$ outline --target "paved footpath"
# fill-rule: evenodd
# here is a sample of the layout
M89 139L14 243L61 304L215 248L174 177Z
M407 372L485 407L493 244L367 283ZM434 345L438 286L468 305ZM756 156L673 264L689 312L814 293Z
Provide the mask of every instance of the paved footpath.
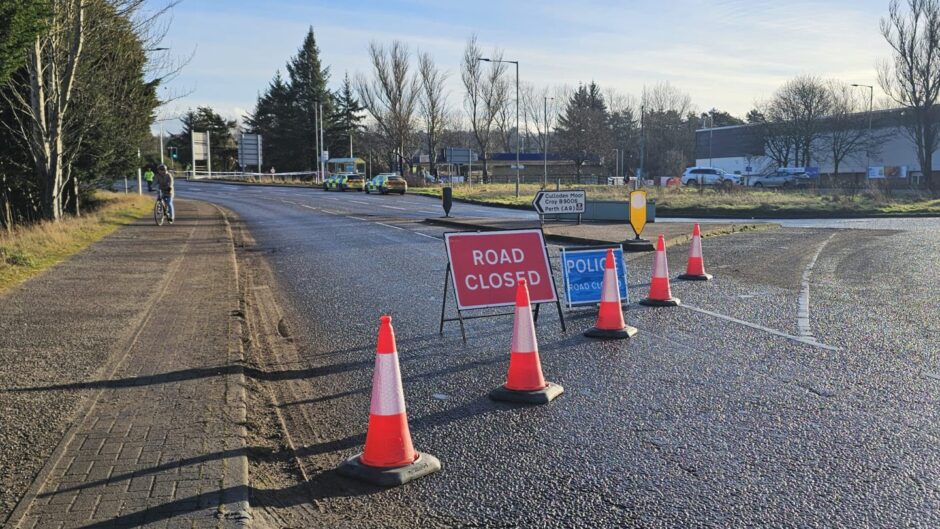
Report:
M154 282L145 299L136 300L142 308L128 324L128 332L98 372L98 377L65 384L19 385L12 391L38 398L49 392L73 391L87 393L67 431L6 523L7 528L240 527L250 523L244 429L244 385L241 363L238 279L231 233L221 211L205 203L179 201L177 224L158 228L146 219L119 231L108 239L126 237L129 244L146 245L149 251L133 252L109 239L91 250L91 257L80 255L75 259L98 259L110 269L150 271L140 275ZM119 297L137 294L117 292L108 283L123 280L104 274L82 278L81 291L93 297L107 291L115 304L127 303ZM70 280L67 267L50 271L41 292L56 292L47 281L58 281L67 293ZM86 332L69 326L89 324L79 317L62 321L62 334ZM12 293L6 301L31 298L29 282ZM28 324L31 310L26 308L13 314ZM40 310L44 298L35 298Z

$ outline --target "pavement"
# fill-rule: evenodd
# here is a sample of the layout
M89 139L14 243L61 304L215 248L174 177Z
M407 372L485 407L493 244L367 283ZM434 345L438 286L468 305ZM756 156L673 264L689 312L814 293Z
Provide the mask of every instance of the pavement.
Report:
M266 286L289 337L275 355L256 348L271 407L249 409L249 416L270 412L285 429L300 474L251 495L286 498L255 505L255 519L275 527L310 525L341 527L940 527L940 375L938 301L935 261L940 249L940 221L927 219L839 224L821 219L809 226L739 233L704 240L705 263L716 279L707 283L672 282L682 308L629 307L626 320L641 332L630 342L590 342L580 335L595 322L591 308L566 312L570 332L562 333L554 311L543 311L537 331L545 377L565 387L565 394L547 406L521 407L492 403L485 395L504 380L510 346L511 318L470 321L465 345L455 324L437 334L446 259L441 234L454 228L425 224L426 211L439 212L437 200L194 182L180 184L181 195L219 203L235 212L254 240L243 249L270 264L274 282ZM393 315L409 417L416 448L439 457L443 471L393 490L374 490L336 475L336 465L362 448L368 414L378 317ZM645 296L652 262L649 254L628 256L631 303ZM533 220L532 213L455 203L454 216ZM682 269L688 247L679 244L668 250L673 276ZM549 244L549 254L557 269L558 245ZM266 470L252 463L252 478Z
M175 225L158 227L148 217L119 230L68 261L0 296L0 411L3 427L0 448L1 519L8 528L243 527L249 522L245 436L244 376L241 361L241 316L237 271L231 232L220 209L209 204L179 200Z

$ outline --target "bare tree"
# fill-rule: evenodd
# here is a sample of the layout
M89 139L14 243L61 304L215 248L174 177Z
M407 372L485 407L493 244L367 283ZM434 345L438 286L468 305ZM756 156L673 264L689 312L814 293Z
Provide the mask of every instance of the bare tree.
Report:
M27 52L25 75L11 82L3 93L13 108L16 121L16 133L28 147L42 186L42 211L45 218L58 221L64 213L66 188L71 182L76 198L79 181L72 176L72 162L79 153L85 128L76 112L76 96L82 89L81 82L93 82L93 77L79 78L84 67L88 40L108 32L108 24L118 20L133 20L133 30L143 42L158 43L163 33L153 29L162 16L177 3L170 2L143 15L145 0L52 0L49 4L51 13L44 30L36 38ZM77 214L77 198L74 203Z
M483 178L488 179L488 170L487 159L492 139L492 128L500 110L505 104L505 95L501 86L506 67L504 62L499 62L502 58L502 51L494 50L489 66L485 71L481 63L482 52L477 44L477 39L475 35L468 40L463 56L461 76L466 92L464 103L474 138L480 150L480 156L483 166Z
M448 118L447 95L445 88L445 84L448 74L438 69L429 53L424 52L419 55L420 93L419 97L421 112L425 125L429 154L430 169L432 174L437 176L437 157L441 140L441 134Z
M838 177L841 163L850 157L854 157L865 152L871 153L874 146L870 141L867 120L863 110L867 108L867 101L863 101L859 96L858 91L840 81L831 81L828 86L830 93L831 106L829 114L826 120L826 131L822 142L828 152L829 159L833 165L833 175ZM860 178L856 178L855 187L859 188Z
M932 156L940 145L940 120L938 116L937 104L940 93L940 0L906 0L907 11L902 13L900 0L891 0L888 17L881 20L880 30L892 50L892 59L881 64L879 70L879 85L892 100L908 109L907 131L916 148L922 174L934 195L940 194L940 178L933 174Z
M356 82L361 101L385 137L390 150L395 151L398 163L405 177L405 165L410 166L409 154L414 135L414 125L420 90L420 80L410 72L410 55L407 45L399 41L393 41L388 49L375 42L370 43L369 51L373 70L373 79L368 79L361 74L357 76Z
M825 119L832 111L832 94L824 81L812 76L800 76L786 83L776 91L771 100L759 106L757 115L762 116L764 146L768 155L779 166L787 166L791 164L798 166L809 166L819 157L813 152L819 145L825 130Z
M521 86L521 107L523 123L523 128L527 137L531 136L532 140L528 142L536 147L539 151L544 153L547 147L550 134L556 123L559 113L563 110L571 92L570 87L560 86L536 88L534 85L526 83Z

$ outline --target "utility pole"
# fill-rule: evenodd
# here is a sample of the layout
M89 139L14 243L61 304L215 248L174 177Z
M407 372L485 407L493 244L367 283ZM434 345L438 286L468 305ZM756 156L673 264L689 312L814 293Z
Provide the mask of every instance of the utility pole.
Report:
M323 115L322 105L318 103L319 111L319 126L320 134L319 145L318 160L320 160L320 168L321 176L325 171L325 162L323 159L324 140L323 119L322 121Z
M640 127L640 165L637 178L636 180L635 189L639 189L641 180L644 176L645 148L645 129L644 131L645 106L641 106Z
M544 114L544 124L545 128L544 133L543 149L544 161L544 171L542 188L547 187L547 159L549 135L549 126L547 114L547 101L551 99L554 101L553 97L544 96L544 106L543 110Z
M314 123L315 129L315 140L316 162L317 179L318 183L322 182L323 176L320 170L319 163L320 159L319 148L319 100L316 100L316 106L314 107L315 115Z
M516 106L516 166L515 168L516 172L515 195L518 199L520 195L520 145L519 122L519 61L500 60L485 58L480 58L477 60L481 61L497 63L509 63L515 65L516 75L516 98L515 102Z

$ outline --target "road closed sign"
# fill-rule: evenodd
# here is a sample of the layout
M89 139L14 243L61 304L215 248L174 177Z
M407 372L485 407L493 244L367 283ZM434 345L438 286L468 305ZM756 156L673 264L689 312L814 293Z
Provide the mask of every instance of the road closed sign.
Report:
M558 301L542 232L538 230L511 230L494 232L458 232L445 234L445 241L458 308L462 310L513 305L519 280L526 279L532 304Z

